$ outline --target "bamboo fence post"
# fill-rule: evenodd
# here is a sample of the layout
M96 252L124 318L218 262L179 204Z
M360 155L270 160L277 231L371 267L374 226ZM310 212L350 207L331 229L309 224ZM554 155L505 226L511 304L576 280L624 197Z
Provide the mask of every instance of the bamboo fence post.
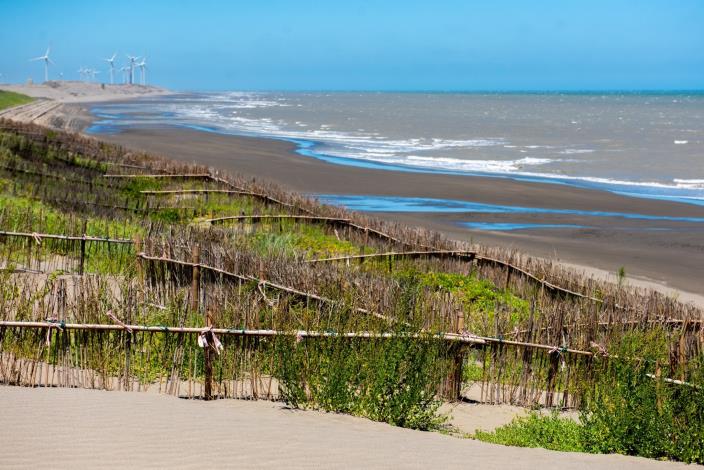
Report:
M131 357L132 335L131 331L124 329L122 334L125 335L125 366L124 389L127 391L131 391ZM126 323L131 324L133 319L131 314L132 312L132 307L134 307L132 298L128 302L127 314Z
M140 235L136 235L134 238L134 246L135 252L137 256L137 278L140 285L140 293L144 283L144 279L143 260L139 255L142 251L142 240Z
M450 345L450 369L442 387L441 396L446 399L452 401L457 401L461 399L462 372L464 359L464 349L461 343ZM461 335L464 330L464 312L460 311L456 317L455 327L457 334Z
M26 268L31 271L32 266L31 263L32 243L35 241L31 239L27 239L27 263Z
M86 242L87 220L84 219L82 227L82 238L80 242L80 255L79 272L80 276L84 274L85 264L85 254Z
M199 294L200 280L200 248L198 244L195 244L192 249L192 273L191 296L191 304L190 306L192 311L199 311L199 300L200 292Z
M208 336L208 343L204 348L204 400L208 401L213 399L212 392L213 373L212 354L214 336L211 332ZM213 328L212 313L209 309L206 315L206 323L208 328Z
M685 319L682 326L679 340L678 349L678 366L680 370L680 380L685 382L686 376L687 363L686 350L687 352L686 334L688 326L687 319Z

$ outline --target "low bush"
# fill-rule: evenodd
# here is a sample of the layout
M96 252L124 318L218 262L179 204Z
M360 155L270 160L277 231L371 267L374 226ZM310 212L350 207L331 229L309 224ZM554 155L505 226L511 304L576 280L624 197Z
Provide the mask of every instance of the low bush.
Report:
M523 447L542 447L550 450L580 452L588 451L583 442L583 426L578 422L570 418L561 417L556 414L544 415L534 412L526 416L517 418L510 423L491 432L478 431L475 435L477 439L488 442L505 445Z
M665 330L625 334L611 359L594 361L595 384L587 391L585 404L578 422L557 417L533 414L526 418L519 418L491 433L481 432L475 436L480 440L508 445L600 453L616 453L650 458L675 460L691 463L704 463L704 370L702 357L679 369L680 374L688 379L684 384L668 382L662 378L678 369L664 366L669 363L669 353ZM658 378L658 368L662 376Z
M445 369L442 365L446 360L445 343L433 340L420 341L408 338L370 340L354 340L343 338L330 338L324 341L310 341L280 340L278 346L279 363L276 374L281 382L282 397L290 405L296 407L307 407L336 412L348 413L404 427L423 430L437 429L445 420L437 414L441 402L436 398L437 386Z

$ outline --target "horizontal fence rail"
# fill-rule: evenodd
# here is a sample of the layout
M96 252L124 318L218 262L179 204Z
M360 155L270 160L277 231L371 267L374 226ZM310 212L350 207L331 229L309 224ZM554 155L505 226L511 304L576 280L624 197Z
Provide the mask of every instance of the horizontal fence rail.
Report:
M37 243L41 243L41 239L53 239L62 240L83 241L96 242L120 244L132 244L135 242L131 239L115 239L85 235L79 236L73 236L54 234L37 233L4 231L0 231L0 236L27 238L33 238Z

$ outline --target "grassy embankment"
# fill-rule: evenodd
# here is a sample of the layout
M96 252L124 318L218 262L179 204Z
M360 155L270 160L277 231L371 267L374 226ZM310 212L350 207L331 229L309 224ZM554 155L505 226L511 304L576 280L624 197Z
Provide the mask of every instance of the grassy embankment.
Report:
M34 99L25 95L13 92L8 91L0 90L0 110L28 103Z

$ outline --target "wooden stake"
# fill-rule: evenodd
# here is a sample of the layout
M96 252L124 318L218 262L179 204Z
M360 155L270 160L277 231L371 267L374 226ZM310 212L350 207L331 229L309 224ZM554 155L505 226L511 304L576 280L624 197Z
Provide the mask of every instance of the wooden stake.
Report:
M204 400L213 400L212 392L213 370L212 360L213 350L213 335L208 333L208 343L204 348L204 374L205 378L204 393ZM212 314L209 309L206 316L206 323L209 328L213 328Z
M83 236L80 242L80 255L79 274L82 275L84 274L85 264L85 252L86 244L87 220L83 220L82 233Z
M452 344L450 348L451 361L450 368L448 375L443 384L440 394L443 398L452 401L456 401L461 399L462 378L462 374L465 352L461 344ZM460 336L464 330L464 311L459 311L456 317L455 329Z
M195 244L192 249L192 274L191 297L191 310L195 312L199 310L199 301L200 273L200 248L198 244Z

